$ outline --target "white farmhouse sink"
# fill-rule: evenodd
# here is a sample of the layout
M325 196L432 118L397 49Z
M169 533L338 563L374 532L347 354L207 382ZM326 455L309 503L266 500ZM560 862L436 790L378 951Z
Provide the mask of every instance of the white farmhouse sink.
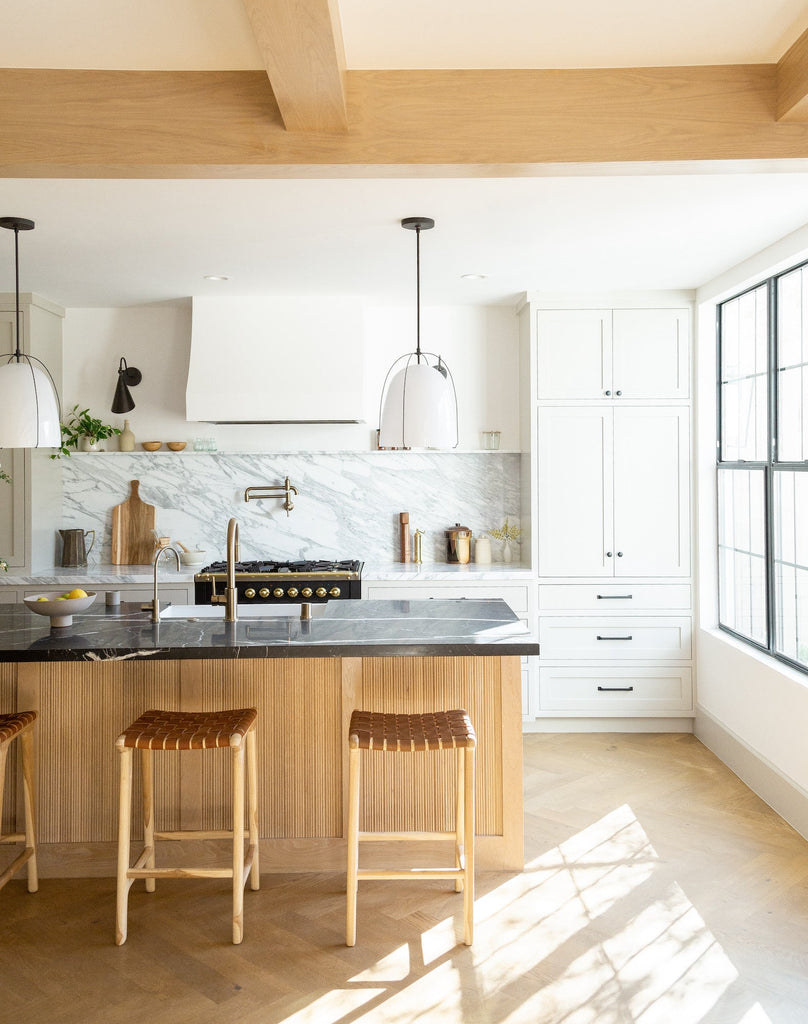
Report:
M160 620L175 619L224 619L225 607L221 605L201 604L203 605L171 605L160 611ZM280 617L300 618L300 604L252 605L238 604L237 614L239 619L272 619ZM312 617L321 615L326 606L325 604L310 605Z

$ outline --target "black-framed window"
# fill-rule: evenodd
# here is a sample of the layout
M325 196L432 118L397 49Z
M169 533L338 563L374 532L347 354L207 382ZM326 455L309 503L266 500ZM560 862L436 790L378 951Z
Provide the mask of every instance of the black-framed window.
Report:
M808 672L808 265L801 265L764 281L718 306L718 434L717 445L719 625L733 634Z

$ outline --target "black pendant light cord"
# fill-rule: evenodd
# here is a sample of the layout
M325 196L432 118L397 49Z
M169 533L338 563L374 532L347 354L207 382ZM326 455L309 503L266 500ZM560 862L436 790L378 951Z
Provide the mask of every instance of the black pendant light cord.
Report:
M15 285L16 307L16 335L15 358L17 362L21 362L20 336L21 338L20 323L20 318L21 314L20 307L19 261L19 226L15 225L14 228L15 250Z
M420 240L421 226L417 224L415 228L416 234L416 308L417 312L416 335L416 362L420 365L421 359L420 334Z

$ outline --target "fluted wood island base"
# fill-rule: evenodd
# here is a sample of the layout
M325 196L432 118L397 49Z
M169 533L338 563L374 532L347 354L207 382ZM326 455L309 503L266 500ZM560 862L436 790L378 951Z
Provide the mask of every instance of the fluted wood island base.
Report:
M523 865L520 656L538 654L538 643L502 600L421 601L336 601L312 609L311 619L302 620L294 607L226 623L199 609L175 609L157 624L137 604L95 605L60 630L22 606L0 605L0 712L31 708L38 711L38 826L41 876L114 875L118 789L115 738L146 709L205 710L254 706L258 709L259 815L262 871L338 870L346 867L347 729L353 708L404 713L466 708L477 733L477 867L516 870ZM374 831L450 831L453 826L453 758L450 751L405 758L377 756L363 792L361 828ZM231 787L226 750L155 755L155 779L160 831L226 829ZM217 844L202 852L191 844L166 844L176 866L211 859ZM7 771L8 817L21 813L20 779ZM396 866L401 845L381 843L366 856Z
M114 875L117 810L116 736L142 711L151 707L191 710L254 706L258 709L259 799L262 869L270 872L344 869L347 796L347 726L353 708L407 712L465 707L478 734L477 817L477 862L480 869L520 868L523 864L520 663L519 656L297 657L284 658L169 660L34 661L0 664L0 711L34 707L39 713L37 760L41 876ZM373 830L425 829L444 832L453 828L453 759L449 751L422 758L377 757L363 793L362 827ZM224 829L230 793L229 758L210 751L156 756L157 805L164 816L159 828ZM401 855L395 844L371 851L383 863L397 864ZM192 849L177 849L174 864L199 857ZM7 782L12 809L19 781L11 771Z

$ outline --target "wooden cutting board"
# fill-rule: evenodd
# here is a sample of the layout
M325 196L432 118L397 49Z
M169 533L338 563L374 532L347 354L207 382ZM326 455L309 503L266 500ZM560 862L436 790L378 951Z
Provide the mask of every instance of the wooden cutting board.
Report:
M116 565L134 565L151 564L155 546L154 532L155 526L155 507L142 501L139 495L139 481L134 479L131 483L131 492L126 501L114 507L112 513L112 563Z

